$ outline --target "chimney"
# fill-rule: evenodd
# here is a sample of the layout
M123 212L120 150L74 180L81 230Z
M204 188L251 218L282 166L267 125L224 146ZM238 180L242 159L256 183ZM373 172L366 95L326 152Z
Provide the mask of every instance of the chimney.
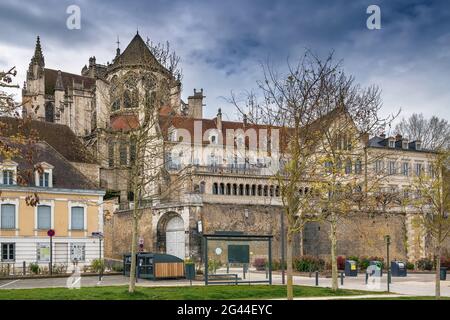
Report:
M203 117L203 98L206 98L203 94L203 89L199 90L198 92L195 88L194 91L194 95L188 97L188 116L197 119L202 119Z
M245 113L243 116L243 123L244 127L246 127L248 122L247 117L247 116Z

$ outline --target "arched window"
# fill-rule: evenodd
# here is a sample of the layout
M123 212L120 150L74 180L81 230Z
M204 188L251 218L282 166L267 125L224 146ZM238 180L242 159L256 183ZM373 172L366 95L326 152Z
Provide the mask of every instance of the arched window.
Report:
M274 196L274 186L271 185L269 189L270 194L269 192L271 198L272 197Z
M264 187L264 196L267 197L268 195L268 187L266 184Z
M251 194L252 196L256 196L256 185L253 184L251 188Z
M245 187L245 195L248 196L250 195L250 185L246 184Z
M232 184L228 183L226 185L226 195L231 195L231 185Z
M199 192L202 194L206 193L205 192L205 183L203 180L201 183L200 181L200 185Z
M241 184L239 186L239 195L242 195L240 196L244 195L244 186L245 185Z
M347 159L346 162L345 170L345 174L351 174L352 172L352 163L351 159Z
M280 196L280 190L279 186L276 186L275 191L275 196L278 197Z
M114 76L111 81L110 92L111 109L113 112L119 110L120 108L120 99L118 91L119 91L117 76Z
M218 185L217 183L213 183L213 187L212 192L215 196L216 195L218 194Z
M128 157L127 150L127 146L126 144L122 142L119 147L119 153L120 165L124 166L128 164Z
M124 108L132 108L132 101L131 94L130 90L126 89L123 94L123 102Z
M237 184L233 184L233 195L237 195Z
M360 159L357 159L355 163L355 174L361 174L362 172L362 163Z
M226 194L225 193L225 187L224 183L220 183L219 193L222 195Z
M113 142L109 142L108 147L108 166L110 167L114 167L115 161L114 143Z
M258 185L258 196L262 196L262 185Z

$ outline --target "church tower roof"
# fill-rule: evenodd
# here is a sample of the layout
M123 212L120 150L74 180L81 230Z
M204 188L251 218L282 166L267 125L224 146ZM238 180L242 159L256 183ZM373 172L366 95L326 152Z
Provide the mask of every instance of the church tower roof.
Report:
M163 66L159 62L151 52L142 37L137 33L131 41L123 52L115 58L112 67L114 69L118 67L150 66L159 70L167 72Z

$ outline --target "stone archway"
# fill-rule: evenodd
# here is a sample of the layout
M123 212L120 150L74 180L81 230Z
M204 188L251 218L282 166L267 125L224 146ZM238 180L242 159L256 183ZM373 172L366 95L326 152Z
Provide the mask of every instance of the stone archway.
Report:
M161 217L158 223L157 230L157 247L159 252L168 254L176 256L182 259L186 258L185 257L185 238L184 221L182 217L178 214L174 212L168 212Z

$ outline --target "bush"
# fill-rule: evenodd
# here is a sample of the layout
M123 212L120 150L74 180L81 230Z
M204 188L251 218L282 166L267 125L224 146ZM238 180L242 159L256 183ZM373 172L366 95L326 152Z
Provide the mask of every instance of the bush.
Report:
M281 270L282 266L281 261L279 260L273 260L272 263L272 270ZM284 268L286 271L286 266L287 266L286 262L284 262Z
M209 260L208 263L208 272L212 273L212 274L216 273L217 269L219 269L222 265L222 263L218 260Z
M441 257L441 267L445 267L449 269L450 267L450 257Z
M105 271L105 263L103 259L93 259L91 263L90 268L93 272L100 273Z
M345 264L346 258L343 256L338 256L337 259L337 266L338 270L344 270L345 268Z
M55 274L62 274L67 273L67 265L61 264L57 264L59 265L53 265L52 267L54 275Z
M295 270L299 272L303 272L320 271L324 269L325 265L325 261L322 259L312 256L301 256L303 257L296 258L294 259L293 266Z
M358 267L362 270L366 270L370 264L370 262L369 258L363 256L358 259Z
M347 257L347 260L352 260L356 262L357 267L359 267L359 262L360 258L357 256L351 256Z
M39 274L40 270L40 268L38 264L36 263L30 263L29 265L29 269L31 273L35 274Z
M409 262L406 262L406 266L407 270L414 270L415 267L413 263Z
M419 270L423 270L430 271L433 269L433 262L431 259L427 258L423 258L417 261L417 267Z
M119 272L123 272L123 265L121 264L113 264L111 268L112 271Z
M256 269L256 270L260 271L265 270L266 267L268 263L267 262L265 258L255 258L253 265Z

